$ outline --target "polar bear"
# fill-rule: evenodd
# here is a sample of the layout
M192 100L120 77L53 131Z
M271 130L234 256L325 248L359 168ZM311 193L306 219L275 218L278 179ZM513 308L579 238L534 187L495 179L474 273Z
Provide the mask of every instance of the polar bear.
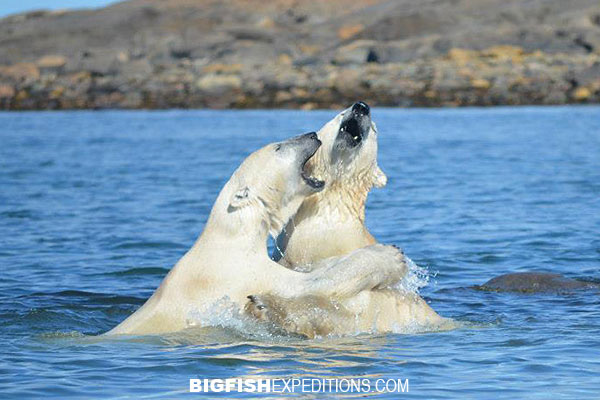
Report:
M338 336L364 332L370 332L376 329L381 329L381 324L373 326L372 319L357 314L357 309L354 304L336 299L318 295L310 295L293 298L285 298L268 293L258 295L249 295L244 310L246 314L262 322L267 324L267 329L278 335L289 335L312 339L318 336L322 337L330 335ZM454 327L450 321L425 319L418 317L415 324L415 315L420 316L428 306L416 293L402 293L390 290L376 292L375 300L371 294L371 302L377 301L380 306L394 307L395 318L394 323L404 331L418 332L429 328L431 323L435 323L435 328L446 330Z
M369 106L363 102L358 102L341 112L319 130L318 135L323 144L307 164L307 170L311 175L327 180L327 185L322 191L306 198L277 240L273 258L292 269L304 269L319 265L318 261L328 257L344 255L366 246L373 245L376 241L365 225L365 203L371 187L384 187L388 179L377 164L377 127L371 119ZM345 307L356 314L359 329L386 331L398 330L410 324L429 325L439 325L448 321L440 317L421 297L406 293L379 290L361 293L357 296L344 301ZM293 308L293 305L280 304L279 308Z
M323 144L307 164L306 169L314 176L319 176L327 179L327 187L319 193L309 197L304 201L295 215L278 238L273 258L285 265L294 266L313 263L324 258L346 254L356 249L376 243L376 241L365 226L365 206L368 193L372 187L384 187L388 179L377 163L377 129L371 119L369 106L362 102L357 102L350 108L343 111L323 126L317 133Z
M275 334L282 335L293 335L311 339L317 336L323 337L329 335L353 333L357 330L353 313L342 304L326 297L309 295L298 298L292 298L284 299L268 293L261 295L250 295L244 309L247 314L256 319L267 324L267 328Z
M268 292L285 298L317 295L341 299L356 296L360 291L391 285L399 281L406 272L406 265L402 254L390 246L374 245L321 265L318 271L303 273L282 267L269 258L266 245L268 234L277 235L285 222L295 213L305 197L322 190L325 183L309 175L304 169L307 160L314 155L321 143L314 132L282 142L268 145L249 156L234 173L218 195L203 232L193 246L167 275L159 287L143 306L107 334L153 334L182 330L190 325L189 316L195 312L204 310L224 299L242 309L248 295L258 292Z

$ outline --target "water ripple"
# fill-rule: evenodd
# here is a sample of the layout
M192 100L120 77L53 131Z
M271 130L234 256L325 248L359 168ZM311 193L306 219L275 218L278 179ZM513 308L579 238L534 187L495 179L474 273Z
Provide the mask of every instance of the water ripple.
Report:
M183 111L0 113L0 227L3 236L0 245L0 319L3 350L0 356L0 398L184 398L190 377L370 377L410 378L410 397L456 399L470 398L597 399L600 365L594 349L600 348L600 297L596 290L560 294L498 293L472 289L499 274L521 271L547 271L600 284L600 134L599 107L501 108L490 109L424 110L374 109L372 114L379 127L379 164L389 177L388 187L370 192L366 219L370 230L382 242L398 244L425 271L413 281L429 304L441 314L461 321L459 329L418 334L362 335L312 340L273 335L243 321L228 325L217 318L214 325L161 336L98 337L131 314L151 295L165 274L197 237L222 185L250 150L305 130L315 130L335 114L329 111ZM394 393L377 397L398 398Z

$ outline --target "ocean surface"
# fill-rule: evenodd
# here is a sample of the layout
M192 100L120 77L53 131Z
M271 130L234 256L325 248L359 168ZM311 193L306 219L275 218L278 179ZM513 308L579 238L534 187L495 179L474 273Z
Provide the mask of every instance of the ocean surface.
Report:
M337 114L333 111L133 111L0 113L0 399L46 398L191 398L203 395L188 392L189 378L380 378L409 379L409 392L380 394L384 398L445 399L600 399L600 293L591 290L562 294L519 294L480 291L471 288L505 272L544 271L596 282L600 281L600 107L505 107L480 109L373 109L373 117L379 127L379 163L390 179L387 187L371 191L367 208L368 227L381 242L399 245L429 276L429 283L419 291L439 314L461 321L462 327L451 331L416 334L362 335L308 340L270 336L228 317L215 318L215 326L169 335L108 339L97 336L118 324L140 306L199 235L220 189L244 157L264 144L316 129ZM357 397L363 394L299 394L302 398ZM262 397L253 393L228 394L224 397Z

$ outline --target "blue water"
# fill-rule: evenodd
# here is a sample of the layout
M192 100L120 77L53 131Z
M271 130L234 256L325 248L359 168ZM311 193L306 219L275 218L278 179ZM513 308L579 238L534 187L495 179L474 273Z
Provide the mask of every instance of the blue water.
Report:
M565 295L496 293L470 289L501 273L521 271L548 271L588 280L600 280L600 107L512 108L433 110L375 109L373 115L380 131L380 165L390 179L387 187L370 193L367 212L368 227L381 242L399 244L413 260L430 271L430 283L420 292L440 314L466 322L466 327L452 331L407 335L367 335L314 341L259 336L232 328L217 327L171 335L112 340L93 337L115 326L142 304L201 231L218 190L245 156L265 143L318 128L336 113L331 111L208 111L0 113L0 373L0 398L171 398L199 396L187 393L189 378L262 377L384 377L410 379L409 394L386 394L387 398L478 398L579 399L600 397L600 293L588 290Z

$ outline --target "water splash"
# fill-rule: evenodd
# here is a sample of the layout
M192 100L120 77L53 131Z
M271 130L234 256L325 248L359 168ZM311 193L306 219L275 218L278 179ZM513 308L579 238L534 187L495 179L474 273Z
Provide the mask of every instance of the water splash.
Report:
M404 292L413 293L417 294L420 289L428 285L431 275L427 269L418 265L408 257L406 255L405 258L407 264L408 270L407 274L395 288Z
M247 339L272 339L276 337L266 324L263 324L256 320L251 318L243 313L243 312L227 295L211 305L203 309L196 309L190 312L187 321L188 328L204 327L221 328L241 337Z

